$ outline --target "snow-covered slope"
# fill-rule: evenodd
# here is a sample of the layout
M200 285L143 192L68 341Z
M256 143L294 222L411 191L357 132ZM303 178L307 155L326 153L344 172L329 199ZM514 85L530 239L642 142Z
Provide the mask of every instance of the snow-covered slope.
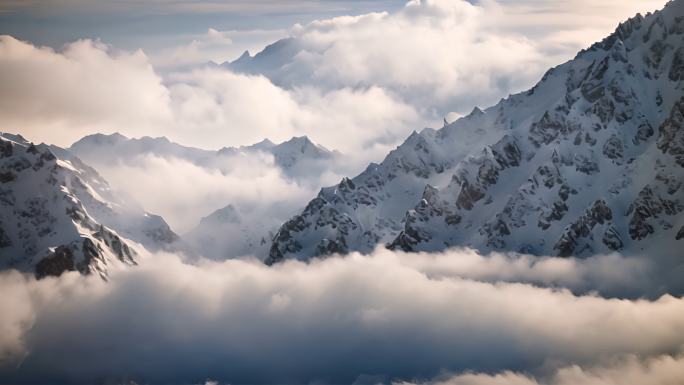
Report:
M684 128L684 0L671 1L664 10L644 16L638 15L622 24L609 37L578 54L575 59L548 71L540 82L529 91L512 96L483 111L476 108L471 114L439 130L427 129L413 134L380 164L373 164L353 179L344 179L336 186L325 188L297 215L283 225L274 238L267 263L274 263L286 258L304 259L336 252L369 251L379 243L402 250L439 250L452 245L467 245L483 251L498 250L520 251L541 255L582 255L618 250L626 253L658 249L666 252L684 246Z
M137 206L126 203L113 194L106 181L99 176L97 172L63 149L43 144L34 145L18 135L0 133L0 267L35 272L36 276L57 275L67 270L75 270L85 273L97 273L106 277L108 265L116 261L128 264L135 264L136 256L143 246L152 250L167 247L177 238L162 218L146 213Z

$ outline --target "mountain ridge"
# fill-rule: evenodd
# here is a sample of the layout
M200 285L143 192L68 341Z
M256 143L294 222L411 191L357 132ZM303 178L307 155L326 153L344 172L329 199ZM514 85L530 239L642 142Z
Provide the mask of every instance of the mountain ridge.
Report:
M95 273L106 279L109 266L114 263L137 265L137 259L143 249L156 250L165 249L178 239L161 217L150 214L121 200L113 193L105 180L93 169L65 150L58 147L31 143L19 135L0 133L0 168L2 177L0 191L0 263L5 268L13 268L33 273L40 278L50 275L59 275L66 271L78 271L85 274Z
M578 53L574 59L549 70L537 85L482 111L478 110L438 130L428 129L412 134L379 164L372 164L357 177L343 179L338 185L322 189L302 212L284 224L275 236L266 263L271 264L290 258L303 259L353 251L369 252L378 244L408 251L435 251L454 246L470 246L482 251L512 251L543 255L575 255L656 248L655 244L672 245L680 226L684 235L684 193L676 181L684 179L681 164L681 106L684 101L682 86L684 70L684 1L670 1L663 10L644 16L638 15L620 24L610 36Z

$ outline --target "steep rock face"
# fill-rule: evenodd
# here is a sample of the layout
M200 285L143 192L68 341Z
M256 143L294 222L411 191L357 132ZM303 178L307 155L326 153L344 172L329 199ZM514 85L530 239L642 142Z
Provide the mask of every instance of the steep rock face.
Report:
M658 148L664 153L671 155L679 166L684 167L684 97L677 102L673 108L669 118L662 123L659 128L659 136L657 144Z
M681 50L684 40L684 0L670 2L664 10L644 16L638 15L622 24L609 37L578 54L573 60L548 71L537 85L528 91L511 97L484 111L479 110L437 131L429 129L413 134L379 165L373 164L363 173L334 187L323 189L305 211L281 227L272 242L269 264L288 258L306 259L319 255L316 245L333 240L344 251L370 251L378 243L406 251L439 250L455 245L468 246L485 251L497 250L518 251L542 255L574 255L664 247L677 241L677 231L684 222L680 208L684 201L680 182L684 179L682 133L684 87L680 74Z
M116 261L129 265L135 264L136 257L142 245L120 234L146 230L148 234L140 232L136 238L148 245L163 243L176 237L161 218L126 210L125 214L106 183L95 171L61 149L42 144L34 145L17 135L0 134L0 172L3 176L0 187L0 265L4 268L13 268L34 273L39 277L58 275L65 271L78 271L85 274L96 273L106 278L108 266Z
M592 206L585 211L586 212L565 229L560 238L554 245L554 250L557 250L559 256L567 257L573 255L580 255L588 248L591 253L591 242L585 243L583 248L578 248L582 242L583 238L593 237L595 228L599 225L606 225L609 227L604 231L604 235L601 239L606 239L607 246L614 250L618 250L622 243L618 233L610 226L610 222L613 218L612 210L609 208L604 200L601 199L594 202Z

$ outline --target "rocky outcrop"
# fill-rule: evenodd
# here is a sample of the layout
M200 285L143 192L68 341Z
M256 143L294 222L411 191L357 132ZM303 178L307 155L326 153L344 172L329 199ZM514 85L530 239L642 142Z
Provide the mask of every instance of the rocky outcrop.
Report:
M681 213L684 209L684 203L675 198L671 199L661 196L656 189L649 185L647 185L639 192L638 196L630 206L627 214L632 217L629 222L629 234L632 239L641 240L654 233L655 229L652 223L654 219L656 219L663 215L672 216Z
M684 224L678 231L675 239L678 240L684 239Z
M668 119L661 124L658 129L659 135L657 145L661 151L674 157L675 161L679 166L684 167L684 98L682 98L673 107Z
M603 224L608 222L613 219L612 211L603 199L599 199L578 218L571 225L567 227L553 248L557 251L559 256L566 257L573 255L577 251L577 247L581 238L586 238L592 235L594 229L597 224Z
M603 154L608 158L614 160L619 160L623 157L624 151L624 147L623 143L621 139L619 139L617 135L613 134L604 144L602 150Z

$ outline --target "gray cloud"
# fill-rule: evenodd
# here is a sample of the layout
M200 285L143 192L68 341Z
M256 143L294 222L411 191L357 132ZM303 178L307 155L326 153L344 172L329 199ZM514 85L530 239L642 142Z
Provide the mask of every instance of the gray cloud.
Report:
M305 264L293 261L270 269L255 261L201 262L197 265L187 265L174 256L149 256L137 267L113 272L107 284L95 277L85 278L72 274L36 282L13 273L3 273L0 280L3 292L15 294L3 297L0 318L4 367L0 373L1 382L26 382L79 383L134 379L144 383L192 383L209 378L223 382L310 382L316 380L339 383L371 378L399 381L434 377L443 371L458 372L469 370L492 373L508 370L537 371L549 366L592 365L604 358L626 354L647 355L667 354L684 345L684 301L667 294L653 301L604 298L593 294L575 295L565 289L542 288L528 284L499 282L489 261L473 261L459 272L444 258L458 258L468 253L458 252L417 263L413 257L382 252L370 257L356 255ZM532 266L515 274L523 280L561 280L585 276L578 261L564 272L543 273ZM632 266L616 263L610 276L633 279ZM482 270L490 270L489 277L480 281L465 277L482 275ZM509 260L498 267L517 263Z
M584 367L574 365L560 368L538 379L528 375L508 371L493 375L468 373L423 383L434 385L575 385L579 384L588 385L612 385L635 384L662 385L675 385L680 384L684 375L684 353L672 355L663 355L645 358L640 358L633 355L613 358L599 365ZM394 385L410 385L403 382Z

